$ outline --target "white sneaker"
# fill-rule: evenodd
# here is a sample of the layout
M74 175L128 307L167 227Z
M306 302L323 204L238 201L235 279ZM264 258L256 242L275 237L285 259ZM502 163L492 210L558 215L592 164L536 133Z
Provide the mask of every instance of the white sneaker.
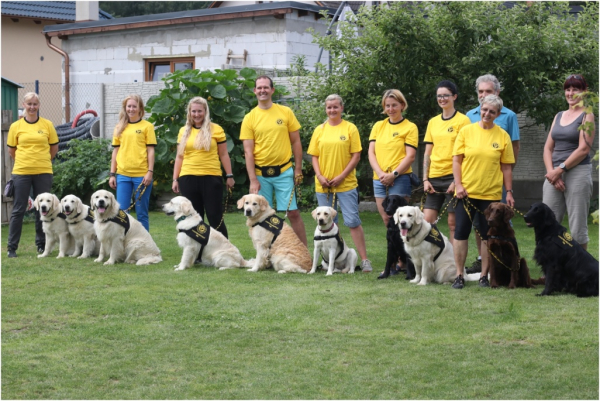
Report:
M367 260L363 260L361 264L361 270L366 273L372 272L373 269L371 264L370 260L366 259Z

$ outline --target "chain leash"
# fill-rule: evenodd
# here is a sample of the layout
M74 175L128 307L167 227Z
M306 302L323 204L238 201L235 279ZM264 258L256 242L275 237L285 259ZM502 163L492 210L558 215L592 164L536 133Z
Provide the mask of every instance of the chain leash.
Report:
M141 199L147 187L148 186L143 185L141 182L133 194L131 199L132 201L130 207L125 210L125 212L128 212L134 208L136 203ZM136 196L136 194L137 195L137 199ZM139 196L138 194L139 191Z
M215 229L218 230L222 225L224 221L224 214L227 212L228 208L229 201L232 196L232 189L228 187L228 189L227 187L228 193L226 197L224 209L222 215L222 217L219 224Z

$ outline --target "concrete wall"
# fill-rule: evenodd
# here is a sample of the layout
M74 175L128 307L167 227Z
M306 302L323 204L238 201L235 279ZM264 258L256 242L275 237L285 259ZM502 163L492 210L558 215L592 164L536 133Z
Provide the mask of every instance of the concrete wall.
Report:
M227 52L231 49L236 56L242 54L245 49L249 53L246 66L255 68L282 69L289 68L294 55L305 55L307 67L313 66L318 58L319 47L312 43L312 35L307 32L308 27L324 33L326 26L322 19L316 21L313 13L299 18L297 13L286 14L284 19L277 19L273 17L261 17L178 25L163 29L149 28L112 32L76 35L70 35L68 41L63 41L63 49L69 54L71 61L71 82L76 83L104 83L108 84L142 82L144 78L144 60L148 58L183 57L195 57L196 69L221 69L226 63ZM231 60L233 65L241 66L241 60ZM324 52L323 60L329 55Z

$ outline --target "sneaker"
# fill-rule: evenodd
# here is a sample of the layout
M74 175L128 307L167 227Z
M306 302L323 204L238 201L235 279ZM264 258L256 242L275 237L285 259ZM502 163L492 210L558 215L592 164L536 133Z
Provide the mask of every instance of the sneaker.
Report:
M371 263L368 259L362 261L361 266L362 271L366 273L371 272L372 272L373 269Z
M402 272L401 266L397 265L396 266L390 269L390 275L397 275Z
M16 258L17 256L16 251L9 249L8 252L8 257L11 258Z
M458 275L455 280L453 284L452 283L452 288L457 289L461 289L464 287L465 283L465 281L462 275Z
M482 287L490 287L490 284L488 280L487 276L484 276L479 279L479 286Z
M481 259L478 258L471 266L471 267L466 269L466 273L469 274L477 273L481 273Z

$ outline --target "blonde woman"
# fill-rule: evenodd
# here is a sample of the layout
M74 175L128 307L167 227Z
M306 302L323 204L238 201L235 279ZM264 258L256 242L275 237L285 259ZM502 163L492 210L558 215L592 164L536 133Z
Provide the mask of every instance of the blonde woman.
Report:
M25 95L23 102L24 116L10 126L7 143L9 155L15 162L12 172L12 177L14 188L13 208L10 219L8 243L8 258L17 257L16 251L20 240L24 215L27 209L30 192L33 188L33 197L51 190L53 179L52 160L58 151L58 137L52 122L38 116L40 101L39 97L36 93L30 92ZM45 248L45 236L40 219L39 212L36 212L36 234L35 241L38 253L43 253Z
M217 229L226 237L229 236L224 222L220 224L223 214L222 208L223 200L223 188L221 163L226 173L226 184L229 189L233 188L235 182L233 177L230 158L227 149L226 136L222 127L211 122L209 109L207 101L201 97L194 97L188 104L186 125L180 129L178 137L178 147L174 167L172 188L175 193L180 193L191 201L195 210L204 218L205 210L211 227Z
M411 195L410 173L412 173L411 165L415 159L418 142L418 127L403 116L408 106L407 102L403 94L397 89L386 90L382 98L383 114L387 114L388 118L378 122L373 127L369 139L369 147L368 151L369 161L373 171L374 194L378 210L386 227L390 218L384 211L383 204L386 194L403 196L408 200Z
M111 188L116 189L116 197L122 209L128 209L130 205L132 196L141 183L146 187L142 197L135 204L137 219L149 232L149 219L148 214L150 197L153 181L153 174L156 139L154 127L150 122L143 120L144 112L144 104L142 98L138 95L129 95L123 101L119 116L119 121L113 132L113 151L111 161L109 184Z

